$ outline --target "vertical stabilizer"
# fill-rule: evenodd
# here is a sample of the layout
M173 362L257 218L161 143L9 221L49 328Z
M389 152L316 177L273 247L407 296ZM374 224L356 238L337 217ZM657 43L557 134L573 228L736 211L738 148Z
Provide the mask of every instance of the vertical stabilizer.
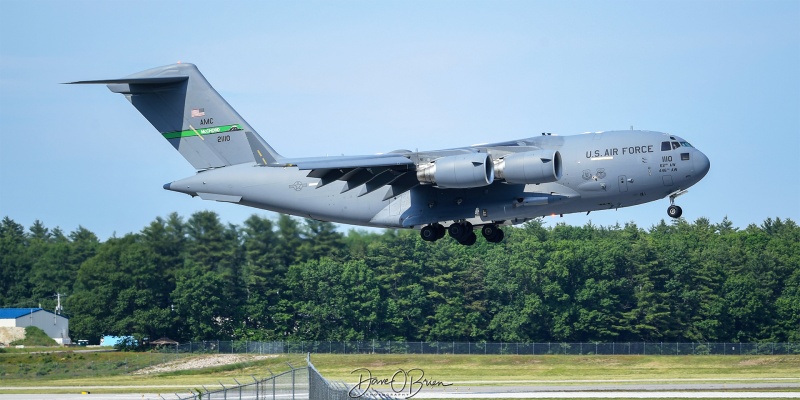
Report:
M244 119L222 98L193 64L179 63L147 70L119 79L71 82L75 84L106 84L112 92L123 94L140 112L184 157L194 167L199 170L253 162L261 164L274 163L282 157L254 131Z

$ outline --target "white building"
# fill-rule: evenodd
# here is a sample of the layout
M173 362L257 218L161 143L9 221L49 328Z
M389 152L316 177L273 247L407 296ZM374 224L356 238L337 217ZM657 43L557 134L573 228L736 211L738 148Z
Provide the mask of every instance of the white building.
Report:
M34 326L41 329L58 343L62 345L66 345L71 343L68 333L68 318L40 308L0 308L0 328L15 328L13 327L22 328L30 326Z

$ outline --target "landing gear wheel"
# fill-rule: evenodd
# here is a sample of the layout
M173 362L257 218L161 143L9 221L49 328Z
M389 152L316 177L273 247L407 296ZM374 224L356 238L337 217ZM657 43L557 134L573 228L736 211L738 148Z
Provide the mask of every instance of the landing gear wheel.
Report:
M489 240L496 236L497 234L498 228L497 226L493 224L488 224L490 225L484 225L481 232L484 238L488 239Z
M454 239L458 241L464 237L466 232L466 231L463 226L459 223L454 223L448 227L448 232L450 236Z
M474 245L475 244L477 239L477 235L473 232L475 231L471 231L461 240L459 240L459 243L463 245L470 246Z
M682 213L682 209L674 204L676 198L688 192L686 189L679 189L669 195L670 205L667 211L668 215L672 218L676 219L681 217Z
M435 228L437 236L437 239L440 239L444 237L446 233L446 230L444 226L438 223L437 223L430 225Z
M498 226L494 224L490 224L488 225L484 225L481 232L483 236L488 242L495 243L499 243L504 238L504 234L502 230Z
M448 231L449 235L457 241L462 242L462 240L466 239L468 235L472 232L472 224L468 222L464 222L462 223L454 223L448 227Z
M434 223L426 226L421 229L420 234L423 240L432 242L444 237L446 230L442 225L438 223Z
M423 240L431 242L436 241L439 237L438 238L438 233L436 227L433 225L427 225L421 229L420 234Z

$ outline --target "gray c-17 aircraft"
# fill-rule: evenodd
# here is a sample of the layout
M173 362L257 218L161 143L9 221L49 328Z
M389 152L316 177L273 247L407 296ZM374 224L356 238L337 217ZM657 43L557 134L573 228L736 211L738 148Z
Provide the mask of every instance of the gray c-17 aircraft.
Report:
M374 227L419 229L422 239L434 242L447 234L463 245L473 245L477 239L474 229L480 226L482 235L489 242L501 242L505 236L500 226L518 224L542 216L627 207L669 197L668 216L678 219L683 212L674 200L706 175L711 165L708 158L682 138L667 133L627 130L561 136L548 134L517 140L432 151L397 150L376 155L293 158L282 157L222 98L193 64L179 63L151 69L119 79L80 81L71 84L105 84L112 92L123 94L197 171L196 175L165 184L164 188L204 199L238 204L325 221Z

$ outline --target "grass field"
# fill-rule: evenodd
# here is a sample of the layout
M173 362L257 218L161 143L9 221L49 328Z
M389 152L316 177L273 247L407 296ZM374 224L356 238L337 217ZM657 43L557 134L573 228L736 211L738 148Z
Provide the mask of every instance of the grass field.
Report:
M529 356L507 355L502 356L450 355L411 356L389 355L313 355L311 360L326 378L347 381L357 380L350 372L356 368L366 367L375 374L390 374L399 369L420 368L435 379L453 381L487 382L496 381L542 381L615 380L727 379L780 378L800 378L800 356L551 356Z
M579 385L583 382L598 380L617 380L629 383L673 383L677 381L691 383L750 381L768 382L772 381L800 383L800 356L577 356L459 355L347 355L313 354L310 359L325 378L351 383L358 381L358 368L368 368L374 377L390 378L397 370L423 369L427 378L458 385L515 385L519 386L554 385ZM254 376L260 378L290 369L288 365L305 366L305 355L279 355L269 359L193 370L145 375L133 375L134 370L183 357L196 358L209 356L150 353L79 353L75 352L40 354L25 352L0 353L0 393L72 393L90 387L93 393L134 393L160 391L167 393L204 385L210 389L221 381L226 385L233 384L234 380L252 382Z

